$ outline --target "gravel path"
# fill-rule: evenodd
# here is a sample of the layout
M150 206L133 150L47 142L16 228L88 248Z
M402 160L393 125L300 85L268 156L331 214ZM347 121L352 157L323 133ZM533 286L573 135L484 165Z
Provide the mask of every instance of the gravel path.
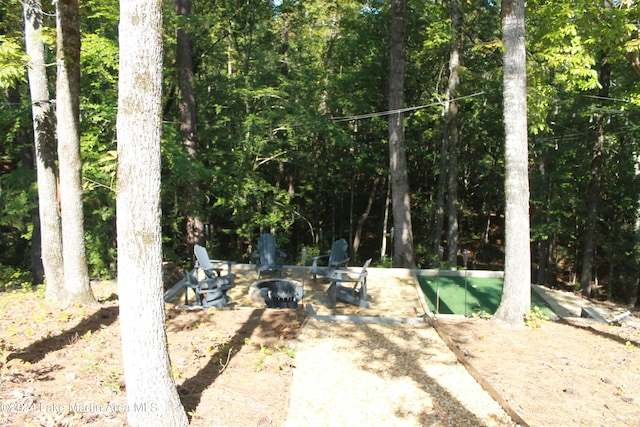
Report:
M449 350L434 329L425 324L398 324L321 322L312 318L306 325L297 351L286 427L312 426L316 427L360 425L374 426L513 426L511 419L502 409L479 385Z

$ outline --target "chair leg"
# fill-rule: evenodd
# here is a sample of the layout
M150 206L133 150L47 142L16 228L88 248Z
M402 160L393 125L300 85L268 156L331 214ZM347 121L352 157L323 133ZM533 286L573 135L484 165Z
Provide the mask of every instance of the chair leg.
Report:
M337 292L338 294L337 284L334 282L332 282L329 287L328 289L328 293L331 299L332 307L335 308L337 304Z

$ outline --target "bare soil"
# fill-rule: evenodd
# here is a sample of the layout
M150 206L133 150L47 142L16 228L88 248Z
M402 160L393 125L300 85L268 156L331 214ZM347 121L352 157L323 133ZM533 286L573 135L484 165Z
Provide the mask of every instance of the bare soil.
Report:
M94 306L79 305L63 310L45 302L40 293L13 292L0 294L0 348L1 352L0 383L0 426L37 426L126 425L126 394L121 362L120 329L115 285L107 283L94 287L101 304ZM226 426L283 425L287 413L296 339L306 316L304 310L278 310L251 308L228 310L189 310L167 304L167 332L174 376L182 402L194 426Z
M559 322L546 322L539 328L508 329L494 322L480 319L437 319L435 328L484 387L496 391L500 400L530 426L640 426L640 333L633 322L617 326ZM45 301L41 292L0 292L0 426L34 426L126 425L126 397L122 371L116 286L108 281L93 286L99 305L77 305L64 310ZM182 402L193 426L282 426L287 418L299 336L304 329L307 313L301 309L268 309L238 305L231 309L213 310L190 310L167 303L167 331L174 376ZM373 280L370 287L375 303L377 285ZM406 289L414 290L414 284L409 282Z
M520 417L520 421L532 426L640 426L640 330L635 326L625 325L617 326L577 321L549 321L536 328L508 328L494 321L478 319L437 319L434 324L440 334L484 387L491 389L501 398L503 403Z

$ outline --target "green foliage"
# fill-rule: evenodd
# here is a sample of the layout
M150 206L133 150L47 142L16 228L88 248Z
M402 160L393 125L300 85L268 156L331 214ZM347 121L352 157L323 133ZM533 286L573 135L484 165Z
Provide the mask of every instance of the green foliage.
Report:
M187 215L197 214L207 226L207 246L212 255L248 262L248 250L262 231L272 230L287 253L297 255L305 244L308 260L339 237L351 239L366 205L374 177L380 178L369 215L364 223L358 259L374 258L374 265L390 266L389 255L379 256L388 185L387 116L355 120L336 119L387 110L389 13L386 2L324 1L243 2L194 0L191 16L176 17L173 2L165 1L165 66L162 156L162 226L164 257L186 267L192 261L185 238ZM596 118L605 116L606 126L597 232L599 276L614 298L634 298L633 279L640 269L640 246L635 228L640 191L636 173L640 95L635 72L629 64L640 50L636 25L639 5L634 2L615 2L609 10L600 3L563 0L551 3L536 0L527 4L528 102L532 230L532 244L539 249L549 242L555 278L568 283L579 266L586 221L586 205ZM503 255L504 168L500 10L496 2L461 3L463 18L461 96L471 96L460 101L460 134L458 195L460 244L482 260L498 267ZM80 5L82 43L81 124L87 254L92 276L109 277L116 264L115 204L117 159L116 134L118 53L118 0L89 0ZM442 101L446 87L451 35L448 3L408 1L405 97L407 106L429 105L405 116L405 133L414 226L414 253L419 266L433 266L432 233L442 134ZM4 3L0 44L0 87L8 88L0 105L0 262L25 270L28 266L28 244L34 230L31 215L36 200L35 175L28 167L32 141L22 36L23 27L19 2ZM197 120L197 161L186 155L179 127L176 28L184 27L192 34ZM610 99L598 99L600 62L604 54L611 67ZM53 64L55 24L47 12L42 32ZM55 67L48 68L53 89Z
M16 269L11 266L0 265L0 291L4 292L15 289L30 290L32 289L32 277L30 271Z
M18 82L25 82L25 68L28 62L28 58L19 44L14 40L0 34L0 88L5 89L9 87L15 87Z

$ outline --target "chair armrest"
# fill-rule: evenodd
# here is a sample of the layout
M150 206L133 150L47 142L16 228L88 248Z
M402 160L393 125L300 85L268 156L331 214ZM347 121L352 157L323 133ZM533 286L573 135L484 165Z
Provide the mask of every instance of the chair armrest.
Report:
M226 268L227 274L232 274L232 265L236 263L235 262L226 260L210 260L211 263L214 264L226 265ZM223 268L213 268L218 272L218 276L225 269Z
M210 278L219 277L222 270L221 268L217 268L213 267L213 268L205 270L204 268L203 271L204 271L206 276Z
M329 265L329 267L334 266L337 268L338 267L344 265L345 265L345 267L349 260L349 258L347 257L340 261L333 264Z
M346 270L334 270L331 277L328 278L329 281L334 282L361 282L368 274L367 270L366 272L359 271L361 272ZM343 277L345 274L347 277ZM354 276L350 278L349 276Z
M318 261L321 259L328 258L329 256L329 254L325 254L327 255L323 255L315 256L311 258L312 262L312 269L316 269L318 266Z

